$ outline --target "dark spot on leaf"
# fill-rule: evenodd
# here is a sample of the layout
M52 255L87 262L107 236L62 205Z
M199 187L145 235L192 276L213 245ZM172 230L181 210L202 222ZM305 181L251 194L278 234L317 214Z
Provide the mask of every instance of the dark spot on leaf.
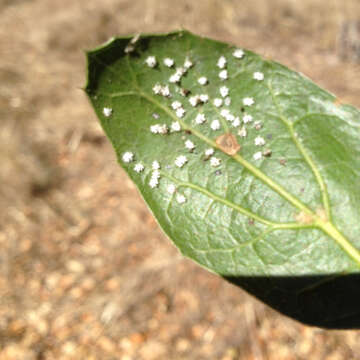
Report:
M266 136L268 140L271 140L273 137L273 135L271 134L269 134Z
M216 139L216 143L220 149L229 155L234 155L239 151L241 147L238 143L235 136L231 133L226 133L222 135L221 135Z
M250 218L252 219L249 219L249 225L254 225L254 219Z
M301 188L300 191L302 193L306 190L303 188Z
M185 96L189 95L191 91L188 89L181 88L180 90L180 94L183 96Z
M279 161L281 165L285 166L286 164L286 159L280 159L280 161Z
M271 157L272 153L272 150L270 149L266 149L265 151L264 149L263 156L267 157Z
M216 170L215 172L215 176L216 175L218 176L222 174L221 170Z
M185 133L191 135L192 134L191 130L185 130Z
M242 112L246 111L245 110L244 106L243 108L242 106L240 110L242 111L240 112Z

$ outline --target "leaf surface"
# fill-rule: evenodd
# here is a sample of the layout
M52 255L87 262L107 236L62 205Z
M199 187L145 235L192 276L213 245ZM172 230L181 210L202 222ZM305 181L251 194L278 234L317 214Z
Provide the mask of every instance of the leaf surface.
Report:
M336 98L302 75L250 51L241 51L234 46L181 31L162 35L144 35L137 39L116 38L88 53L88 81L85 89L106 133L113 145L119 162L134 182L161 227L182 253L208 269L243 287L264 301L286 314L305 322L326 327L358 327L360 322L360 310L355 299L359 299L360 233L360 113L354 107L338 104Z

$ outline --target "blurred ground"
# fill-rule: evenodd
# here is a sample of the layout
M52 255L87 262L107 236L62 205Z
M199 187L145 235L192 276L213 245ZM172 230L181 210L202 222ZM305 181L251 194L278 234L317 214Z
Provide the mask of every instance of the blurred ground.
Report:
M184 27L196 33L235 43L278 60L304 73L345 101L360 106L360 65L351 62L341 24L360 19L360 4L358 0L247 1L233 0L174 1L170 0L0 0L0 207L0 359L38 360L47 359L146 359L258 359L324 359L360 359L360 333L355 331L329 331L303 326L274 312L240 290L182 258L161 232L134 187L116 163L113 152L98 126L93 112L80 88L85 82L85 58L81 50L96 46L115 34L166 31Z

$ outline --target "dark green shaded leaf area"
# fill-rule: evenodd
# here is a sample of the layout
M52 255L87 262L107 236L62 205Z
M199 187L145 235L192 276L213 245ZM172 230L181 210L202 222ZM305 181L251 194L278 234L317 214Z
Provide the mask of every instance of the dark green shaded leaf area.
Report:
M241 52L236 46L193 35L186 30L162 35L146 35L135 38L116 38L88 53L88 78L85 90L102 125L116 152L118 160L135 184L163 230L183 254L209 270L238 285L281 312L305 323L328 328L358 328L360 321L360 113L356 108L339 103L333 95L320 88L303 75L247 50ZM153 169L153 161L160 163L160 169Z

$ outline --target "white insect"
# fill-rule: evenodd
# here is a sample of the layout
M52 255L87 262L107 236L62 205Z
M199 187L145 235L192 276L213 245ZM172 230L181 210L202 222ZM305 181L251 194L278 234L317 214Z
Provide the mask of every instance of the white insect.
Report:
M171 107L175 110L176 110L182 107L182 104L178 101L174 101L173 103L172 101Z
M262 152L260 151L258 152L257 152L253 154L253 158L254 160L258 160L262 158Z
M229 93L229 88L227 86L224 86L220 87L220 93L223 98L227 97Z
M251 122L252 122L253 118L251 115L247 114L246 113L243 117L243 120L244 124Z
M125 152L122 157L122 158L125 163L129 163L133 161L134 159L134 154L131 152Z
M181 74L177 72L173 74L172 74L169 79L169 82L172 83L176 83L180 82L181 78Z
M214 149L212 148L207 149L205 150L205 154L206 156L210 156L214 154Z
M186 200L185 196L181 194L177 194L176 199L179 204L182 204L186 202Z
M151 68L154 68L157 64L157 62L155 56L148 56L145 61L147 65Z
M193 63L187 56L185 60L183 67L184 66L185 69L190 69L193 65Z
M159 170L154 170L152 173L151 177L155 179L160 179L161 175Z
M112 108L104 107L103 109L103 113L105 117L109 117L111 116L113 111Z
M194 150L196 146L195 145L191 140L186 140L185 143L185 147L190 150Z
M254 72L253 77L254 79L260 81L264 80L264 74L261 72Z
M164 65L170 68L174 65L174 60L171 58L165 58L163 62L164 62Z
M224 101L224 103L226 106L230 106L231 102L231 98L230 97L226 97Z
M219 78L223 80L224 80L228 79L228 71L225 69L219 72Z
M169 97L171 96L169 87L167 86L169 85L166 85L162 87L161 90L161 95L165 97Z
M201 102L203 103L207 103L209 100L209 96L206 94L201 94L199 97Z
M220 98L216 98L213 100L213 105L214 103L215 107L219 107L222 106L223 102L224 101Z
M245 97L243 100L243 104L246 106L252 106L255 102L253 98L251 97Z
M159 95L162 93L162 86L158 83L154 85L152 89L154 93L154 94Z
M168 132L168 128L166 124L161 124L163 125L159 125L158 128L158 133L161 134L167 134Z
M176 116L180 118L184 117L185 113L186 113L185 109L184 109L181 107L177 109L176 112Z
M235 127L239 127L241 123L241 122L239 117L236 117L232 123L233 126Z
M135 172L139 173L143 171L144 169L144 168L143 164L139 163L137 163L136 165L135 163L134 170Z
M206 120L205 115L201 113L197 114L197 115L195 119L196 124L200 124L199 125L204 123Z
M170 194L174 194L176 191L176 186L173 184L169 184L167 187L167 192Z
M247 135L247 131L245 127L244 126L238 131L238 135L241 137L246 137Z
M220 165L221 161L221 159L215 157L211 157L210 160L210 165L214 167L216 167Z
M239 59L243 58L244 54L244 51L241 49L235 49L233 53L233 55L234 57Z
M221 116L226 118L230 113L229 109L222 109L220 112Z
M246 137L247 135L247 131L245 127L244 126L238 131L238 135L241 137Z
M227 61L225 57L223 56L222 56L218 59L217 66L221 69L225 68Z
M189 103L194 107L195 107L199 104L200 100L200 96L198 95L193 95L195 96L191 96L189 99Z
M261 146L265 145L265 141L263 137L259 136L257 136L254 141L254 144L257 146Z
M215 131L220 129L220 124L219 120L215 119L217 120L213 120L210 125L211 129Z
M175 160L175 165L181 168L182 167L186 164L188 160L186 156L182 155L178 156Z
M198 83L201 85L206 85L208 83L208 79L205 77L201 77L198 79Z
M174 121L171 125L171 131L176 132L181 131L181 126L179 122L177 120L175 123Z
M149 186L152 188L154 188L158 186L159 182L157 178L153 177L152 176L149 182Z
M159 170L160 168L160 163L156 160L152 162L152 169L155 170Z

